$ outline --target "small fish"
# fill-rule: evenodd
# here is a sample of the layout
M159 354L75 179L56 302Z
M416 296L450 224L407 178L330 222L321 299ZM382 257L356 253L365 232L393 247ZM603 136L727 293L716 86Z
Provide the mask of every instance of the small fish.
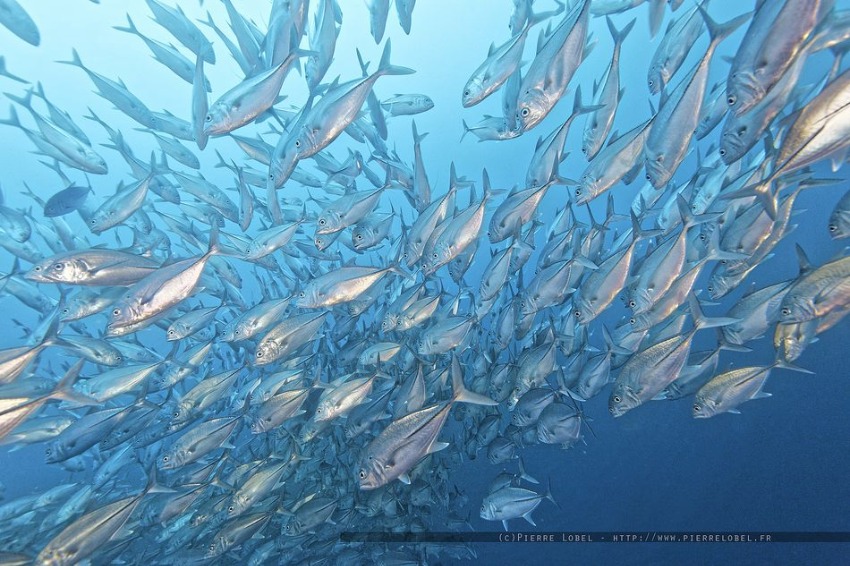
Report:
M44 217L53 218L65 215L78 210L84 205L91 190L89 187L80 187L72 185L52 195L46 202L43 208Z

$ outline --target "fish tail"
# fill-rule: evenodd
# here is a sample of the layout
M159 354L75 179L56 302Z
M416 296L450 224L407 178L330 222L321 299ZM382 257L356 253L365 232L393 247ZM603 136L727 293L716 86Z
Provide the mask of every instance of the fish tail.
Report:
M463 134L462 134L460 139L459 142L462 142L466 135L472 131L471 129L466 122L465 119L462 119L462 123L464 130ZM454 186L453 184L449 186Z
M525 469L523 461L520 456L518 460L519 468L519 477L527 482L535 484L539 484L539 481L534 478L527 473Z
M395 263L387 268L387 270L403 277L409 281L415 282L416 278L415 275L409 273L401 267L401 263Z
M773 364L773 367L794 371L807 374L814 374L815 372L806 369L795 365L788 362L779 358L777 358Z
M553 496L551 492L551 480L547 478L547 487L546 491L543 495L543 497L547 499L557 506L559 508L561 507L560 506L556 501Z
M617 29L609 16L606 16L606 22L610 33L614 42L615 46L619 44L621 45L632 29L637 18L633 18L625 27L620 30Z
M656 229L648 230L643 230L640 225L640 221L632 209L630 209L630 214L632 225L632 241L636 242L640 240L645 239L659 235L661 231Z
M703 5L698 5L697 7L704 21L707 28L712 46L717 45L736 30L740 26L751 19L752 12L748 12L725 22L721 23L716 22L707 12Z
M159 494L172 494L177 492L175 490L161 485L157 482L157 466L152 462L147 472L148 480L146 486L140 496L143 496L150 493Z
M71 367L57 384L55 389L50 393L49 398L66 401L78 405L89 405L100 404L96 400L81 394L73 390L73 386L80 373L81 369L85 362L85 359L81 359Z
M710 234L707 253L704 259L706 261L719 261L723 260L730 261L735 261L746 260L749 256L745 254L723 250L720 246L720 231L718 227Z
M32 99L34 91L31 86L27 91L26 96L20 97L9 93L5 93L8 98L26 108L32 112Z
M388 39L385 46L376 75L400 75L411 74L415 72L414 70L406 67L392 65L390 62L391 44L390 40Z
M209 238L208 250L206 254L207 256L218 255L222 255L222 250L220 246L220 228L219 223L220 217L217 215L211 215L211 228Z
M583 106L582 101L581 86L579 85L576 89L574 100L573 109L570 118L570 120L580 115L596 111L604 107L604 105L595 105Z
M753 351L751 350L752 349L742 345L731 343L726 337L726 336L721 329L717 329L718 350L723 350L728 351L739 352L744 353Z
M126 15L128 23L128 27L114 26L113 25L113 29L120 31L131 33L139 35L138 29L137 29L128 12Z
M22 128L21 124L14 106L10 104L10 114L9 118L5 119L0 119L0 124L2 124L20 128Z
M740 321L740 319L728 317L705 317L701 307L699 301L693 293L690 293L688 300L692 317L694 321L694 332L701 329L708 328L713 328L730 325Z
M467 390L463 382L463 373L456 355L453 355L451 375L452 373L452 381L453 393L452 402L460 402L480 405L491 406L499 405L497 402L483 395Z
M364 77L368 77L368 64L369 63L365 62L359 49L356 49L356 54L360 68L361 68L361 72Z
M57 61L58 63L71 65L79 67L85 70L85 67L76 49L72 47L72 59L69 61Z
M603 322L602 328L603 338L605 342L607 351L612 354L623 355L630 355L634 353L620 346L614 342L606 326Z
M412 120L412 129L414 141L415 144L419 144L428 134L427 132L419 135L416 127L415 120ZM465 128L466 126L464 121Z

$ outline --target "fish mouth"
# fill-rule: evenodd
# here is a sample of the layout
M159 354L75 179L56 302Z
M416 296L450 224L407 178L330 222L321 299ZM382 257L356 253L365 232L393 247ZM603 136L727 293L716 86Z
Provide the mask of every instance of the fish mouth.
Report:
M40 273L36 273L32 270L27 272L22 275L24 279L31 281L38 282L48 282L52 281Z

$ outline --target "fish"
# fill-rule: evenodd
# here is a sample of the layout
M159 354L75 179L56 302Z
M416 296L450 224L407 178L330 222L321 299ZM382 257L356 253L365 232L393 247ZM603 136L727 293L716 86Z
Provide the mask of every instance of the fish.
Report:
M515 129L521 133L532 129L546 117L565 92L570 81L584 57L591 0L581 0L565 15L563 20L551 33L545 43L538 51L530 66L526 71L520 84L517 104Z
M422 94L397 94L392 97L386 99L381 102L381 107L391 116L396 116L413 115L429 111L434 107L434 102L429 96Z
M390 63L390 41L385 46L378 70L362 79L339 85L325 93L319 102L303 115L303 123L299 124L286 138L282 137L272 156L269 172L269 187L279 188L290 177L296 161L314 155L334 141L356 117L376 81L383 76L413 74L413 70L405 67L395 66Z
M582 145L582 152L589 161L593 159L602 147L612 128L618 104L623 95L620 85L620 74L619 69L620 53L623 43L633 27L635 20L631 20L622 30L617 30L610 18L606 18L614 44L614 50L610 66L606 72L604 82L595 86L594 90L595 104L603 107L591 113L588 117L585 126Z
M125 296L114 305L111 311L111 318L107 328L108 334L113 336L123 334L133 330L139 323L148 324L155 318L191 295L198 283L207 263L213 255L223 253L218 245L218 232L213 228L208 251L201 256L181 261L159 269L149 274L129 288Z
M16 0L0 0L0 24L1 24L21 39L33 46L39 46L41 38L37 25L32 18Z
M264 72L249 78L230 89L217 100L210 105L207 113L204 118L203 134L207 136L220 136L231 132L254 120L258 116L270 108L280 92L283 82L294 61L301 53L296 51L292 53L280 63Z
M756 105L781 78L799 55L817 25L831 9L832 1L791 0L783 3L763 3L759 5L729 71L726 90L727 103L733 114L740 115ZM781 39L771 32L775 25L784 30Z
M75 250L55 255L35 264L24 276L28 280L44 283L59 283L71 285L98 286L106 285L125 286L137 282L158 269L160 265L157 260L117 250L99 249L90 249L86 250Z
M763 392L762 389L772 369L777 367L812 373L782 361L778 360L765 367L757 366L740 368L719 374L714 377L697 391L692 409L693 418L709 418L725 412L739 413L737 408L740 404L749 400L770 397L770 394Z
M472 74L463 89L461 102L466 109L479 103L498 90L519 67L523 51L528 34L533 26L543 21L554 14L542 14L530 14L521 30L499 47L491 47L486 59Z
M383 38L390 9L391 0L371 0L368 4L370 19L370 31L374 39L376 44L380 44Z
M836 239L841 239L850 237L850 192L846 192L836 204L829 218L827 227L831 238Z
M681 66L696 41L703 32L704 24L696 6L687 13L681 16L669 26L651 59L648 74L647 83L651 94L655 95L662 91ZM708 0L702 3L703 10L708 8Z
M544 498L556 503L549 489L543 495L527 489L511 486L507 486L487 495L482 504L480 515L485 520L501 520L505 531L509 531L507 521L514 518L523 518L532 525L536 525L530 515Z
M493 406L496 402L484 396L467 390L460 372L452 372L453 395L449 401L428 407L412 413L393 422L365 448L357 474L360 490L376 489L397 479L404 483L411 483L407 472L428 454L444 449L447 445L436 441L454 403L461 402L487 406Z
M645 151L646 178L656 189L665 186L684 158L690 141L697 127L702 103L706 89L709 64L718 45L748 19L747 13L722 24L715 23L701 6L699 9L709 33L711 40L708 48L703 56L686 78L672 91L653 120L652 127L646 140Z
M621 370L609 398L609 411L613 417L619 417L653 398L678 377L687 359L691 343L696 332L703 328L721 326L735 322L736 319L721 317L714 319L706 319L703 315L697 299L691 293L689 303L694 323L693 329L684 336L676 335L651 345L631 357Z
M83 206L91 191L90 187L80 187L72 185L51 196L44 205L43 210L44 216L48 218L53 218L65 215L78 210Z

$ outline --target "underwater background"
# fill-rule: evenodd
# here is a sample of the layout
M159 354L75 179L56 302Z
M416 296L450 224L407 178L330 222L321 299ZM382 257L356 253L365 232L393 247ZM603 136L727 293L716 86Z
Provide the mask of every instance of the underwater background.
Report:
M548 444L518 448L526 472L541 482L534 490L543 490L548 481L557 506L543 500L534 512L535 527L518 518L509 521L512 532L618 532L690 531L701 532L849 532L850 421L847 352L850 324L846 318L812 343L794 363L814 375L776 370L764 388L773 396L744 404L740 414L723 414L708 420L691 418L692 398L651 402L616 420L608 414L607 391L584 403L583 441L566 450ZM420 144L433 195L441 196L448 188L450 163L480 188L481 171L486 169L494 189L522 185L538 136L546 135L568 118L575 87L581 85L586 101L610 60L612 41L603 18L591 17L589 30L596 45L576 73L564 98L536 129L512 140L480 142L462 126L501 112L499 94L468 110L461 106L461 92L471 72L485 59L490 45L509 39L510 0L420 0L415 7L410 35L404 33L391 10L385 36L392 41L392 63L416 70L413 75L381 77L374 90L381 101L397 93L422 93L433 99L434 108L414 117L400 116L387 119L387 143L406 164L414 161L411 119L426 137ZM50 101L67 111L87 133L110 167L107 175L88 175L65 167L66 174L80 186L90 181L97 203L112 194L120 181L129 182L129 169L116 153L97 146L109 141L99 125L81 118L92 109L122 135L142 161L160 148L152 136L93 92L93 84L81 69L64 64L75 48L87 67L109 78L120 78L148 107L191 119L192 86L152 59L142 40L112 28L126 25L126 12L149 38L173 43L167 32L152 22L146 1L18 0L38 25L41 41L36 48L0 28L0 51L8 70L33 84L40 81ZM489 564L565 563L574 560L596 563L841 563L850 548L847 543L594 543L472 543L473 560ZM814 266L846 253L844 241L831 239L827 227L830 214L848 187L846 167L833 172L827 163L818 163L813 176L836 179L835 184L801 192L792 221L797 226L734 292L706 307L709 316L722 316L748 291L798 276L794 243L802 246ZM625 91L613 127L621 133L648 119L659 98L650 96L645 83L648 64L670 18L691 7L689 2L673 14L668 7L661 33L650 38L647 3L611 17L618 28L637 18L621 54L621 84ZM24 183L45 200L64 186L20 130L5 125L0 132L0 182L7 207L28 211L32 223L47 222L24 190ZM88 455L84 472L44 463L44 444L0 446L0 482L5 488L2 504L68 482L91 483L94 456ZM501 524L480 519L478 510L493 477L504 469L516 473L517 460L493 465L482 450L472 459L464 448L455 449L446 473L466 499L461 515L475 531L502 532ZM343 15L334 60L324 80L349 80L361 76L355 49L376 68L382 50L369 33L369 11L362 1L338 0ZM246 160L243 152L226 136L211 139L204 152L187 142L200 161L200 172L212 183L232 190L235 175L216 163ZM20 345L41 315L9 295L0 297L2 349ZM204 68L211 85L210 103L243 77L212 30L200 26L216 48L217 62ZM771 333L747 344L751 353L722 352L718 372L733 366L770 364L775 357ZM124 227L94 236L77 215L68 215L67 224L90 244L118 248L130 245L132 234ZM566 141L567 156L558 169L562 177L578 178L587 163L579 148L584 117L577 118ZM569 186L551 187L539 208L541 244L557 212L569 204ZM721 43L711 64L708 85L723 80L747 25ZM223 30L228 17L222 2L186 0L177 2L190 19L203 20L208 11ZM717 131L694 145L673 179L685 183L717 138ZM125 469L126 478L97 500L103 503L145 487L141 466ZM462 446L467 432L465 407L455 407L439 440ZM302 76L292 71L282 85L283 105L303 106L308 94ZM261 284L249 264L233 261L245 281L240 293L250 306L262 300ZM826 51L809 57L799 82L816 84L834 63ZM232 0L239 13L264 27L272 3L265 1ZM754 8L752 4L714 0L708 10L716 21L725 21ZM58 379L62 365L76 361L69 353L51 350L43 353L36 366ZM617 212L626 213L642 183L642 175L631 185L618 184L611 192ZM486 236L463 280L475 290L490 256ZM399 211L409 227L414 215L403 196L387 191L378 211ZM277 196L304 199L322 192L289 181ZM159 328L143 341L164 356L173 355ZM343 134L329 149L341 161L357 143ZM682 67L687 70L700 59L709 40L703 33ZM612 329L627 312L617 300L603 318ZM27 86L0 76L0 90L21 97ZM388 244L374 254L362 265L386 265L392 256ZM713 330L696 335L693 351L714 348ZM459 289L444 270L437 273L449 298ZM598 198L590 204L595 219L605 218L605 198ZM0 272L10 272L15 258L0 249ZM268 121L240 129L242 135L269 131ZM524 62L534 56L537 29L530 33ZM103 317L87 323L94 337L103 332ZM591 332L590 343L602 349L601 325ZM555 2L535 1L534 11L556 9ZM4 537L4 551L29 553ZM218 304L218 297L200 294L206 307ZM453 563L462 557L443 556L428 563ZM397 513L415 515L421 510L404 504ZM585 207L574 208L577 219L590 220ZM58 299L56 289L41 284L43 292ZM706 289L708 269L694 287ZM434 531L447 530L437 521L425 523ZM392 237L402 234L401 223L392 223ZM285 552L269 561L288 563ZM26 110L17 108L23 123L30 119ZM9 115L8 107L0 102L0 117ZM836 1L837 8L849 9L850 2ZM457 203L469 200L463 188ZM533 255L526 280L533 276ZM547 324L541 316L534 328Z

